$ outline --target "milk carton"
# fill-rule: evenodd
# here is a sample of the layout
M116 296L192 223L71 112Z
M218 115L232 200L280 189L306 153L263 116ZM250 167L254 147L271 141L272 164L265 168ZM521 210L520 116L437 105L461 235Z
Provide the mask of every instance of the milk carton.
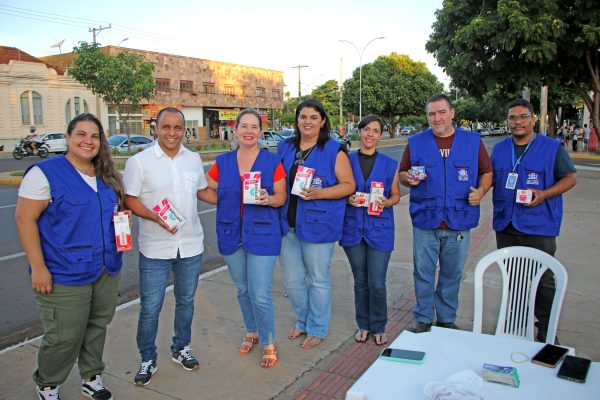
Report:
M419 180L424 180L425 178L425 167L423 166L411 166L410 173L412 179Z
M292 188L291 193L296 195L301 196L301 190L310 187L315 169L299 165L297 171Z
M528 189L518 189L517 191L516 198L516 202L518 203L527 204L531 203L533 195L532 191Z
M384 186L382 182L375 182L371 182L371 187L369 197L369 202L368 215L380 215L382 209L377 204L378 199L383 196L384 192Z
M357 192L355 193L355 197L357 204L361 207L368 207L369 205L369 194L364 192Z
M255 172L247 172L242 174L243 186L243 204L256 204L260 195L261 181L261 171Z
M165 197L165 198L153 207L152 211L156 214L172 229L181 227L186 221L185 217L173 206L169 199Z
M114 226L116 239L117 251L127 251L132 250L132 239L129 220L130 216L130 211L122 211L120 212L115 212L113 216Z

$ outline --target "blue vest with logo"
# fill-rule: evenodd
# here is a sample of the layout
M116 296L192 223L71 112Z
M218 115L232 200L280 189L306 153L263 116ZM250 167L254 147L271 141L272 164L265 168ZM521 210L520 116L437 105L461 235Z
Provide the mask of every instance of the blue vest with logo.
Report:
M515 171L518 175L515 189L506 189L506 183L508 175L512 171L513 139L510 137L496 144L493 150L491 158L493 169L493 204L494 208L493 229L498 232L505 229L511 221L513 226L521 232L532 235L551 236L559 236L563 210L562 194L545 200L536 207L527 207L520 203L516 203L516 189L524 189L532 188L543 190L555 185L554 170L554 165L560 142L538 134L525 153Z
M267 206L248 204L243 204L243 217L240 213L240 207L242 199L242 183L239 173L236 150L218 156L216 160L219 173L216 228L219 252L224 255L231 255L241 246L248 252L256 255L275 256L280 254L281 244L281 233L279 209ZM273 196L273 177L280 160L276 155L266 150L261 149L254 163L250 172L261 171L261 188L267 190L269 194Z
M383 209L379 216L369 215L367 207L356 207L346 204L343 234L339 244L344 247L356 246L364 237L365 242L371 247L381 251L394 251L394 220L393 207ZM384 195L389 198L394 178L397 171L397 161L396 161L378 152L371 174L365 182L359 162L358 152L351 152L349 157L356 185L356 191L370 193L371 182L382 182L384 186Z
M295 232L301 240L312 243L326 243L341 240L345 208L345 198L335 199L304 200L298 196ZM315 169L311 186L325 188L338 184L335 174L336 157L340 149L340 144L330 138L321 149L317 144L305 160L303 165ZM289 138L279 143L277 154L281 157L284 169L288 174L293 164L297 150ZM281 222L284 235L288 232L289 228L287 217L291 188L287 177L287 189L288 197L285 204L281 210Z
M478 180L478 158L480 143L480 135L459 129L455 130L453 143L447 158L443 158L435 141L432 130L429 129L408 139L410 151L410 161L412 166L424 166L428 177L410 190L410 213L414 227L427 230L439 228L443 219L451 230L466 230L478 226L480 207L469 205L468 198L471 187L477 188Z
M118 201L115 191L100 179L96 179L98 192L94 191L83 179L67 159L62 155L36 164L43 172L50 184L51 201L38 220L38 226L42 251L46 265L52 275L54 283L70 286L84 285L95 281L102 274L104 267L109 275L115 275L120 271L122 264L122 254L116 250L116 243L113 220L113 215Z

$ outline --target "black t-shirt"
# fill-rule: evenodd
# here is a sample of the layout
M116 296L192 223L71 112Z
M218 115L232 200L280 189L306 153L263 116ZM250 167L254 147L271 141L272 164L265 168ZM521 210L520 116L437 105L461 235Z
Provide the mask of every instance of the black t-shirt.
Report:
M378 154L377 150L371 155L364 154L358 151L358 157L359 163L363 177L365 182L367 181L371 173L375 163Z
M553 170L556 182L571 172L575 174L576 170L567 152L563 146L559 146L555 159ZM518 230L513 226L511 221L508 225L502 232L514 235L524 235L526 234ZM516 159L518 159L524 152L527 147L527 144L523 145L512 144L514 145Z

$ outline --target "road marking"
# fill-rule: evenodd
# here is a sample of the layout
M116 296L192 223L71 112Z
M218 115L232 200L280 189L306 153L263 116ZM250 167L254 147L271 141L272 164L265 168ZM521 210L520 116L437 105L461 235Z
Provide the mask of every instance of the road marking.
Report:
M16 207L16 203L15 205L12 205L0 206L0 209L5 208L7 208Z
M0 257L0 262L1 262L12 259L17 258L24 256L25 256L25 253L23 252L19 253L18 253L6 256Z
M596 172L600 171L600 167L596 167L580 165L574 165L577 170L583 170L592 171L596 171Z

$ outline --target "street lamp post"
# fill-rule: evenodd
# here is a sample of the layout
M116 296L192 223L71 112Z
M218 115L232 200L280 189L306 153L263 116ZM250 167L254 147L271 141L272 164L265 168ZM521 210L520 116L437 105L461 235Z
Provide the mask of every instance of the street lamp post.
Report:
M362 57L367 47L375 40L384 39L383 35L382 37L378 37L371 39L363 48L361 52L356 45L350 41L346 40L338 40L341 42L345 42L353 46L357 52L359 56L359 120L362 120Z
M122 39L117 46L118 47L120 47L122 43L130 39L127 37L123 39Z

